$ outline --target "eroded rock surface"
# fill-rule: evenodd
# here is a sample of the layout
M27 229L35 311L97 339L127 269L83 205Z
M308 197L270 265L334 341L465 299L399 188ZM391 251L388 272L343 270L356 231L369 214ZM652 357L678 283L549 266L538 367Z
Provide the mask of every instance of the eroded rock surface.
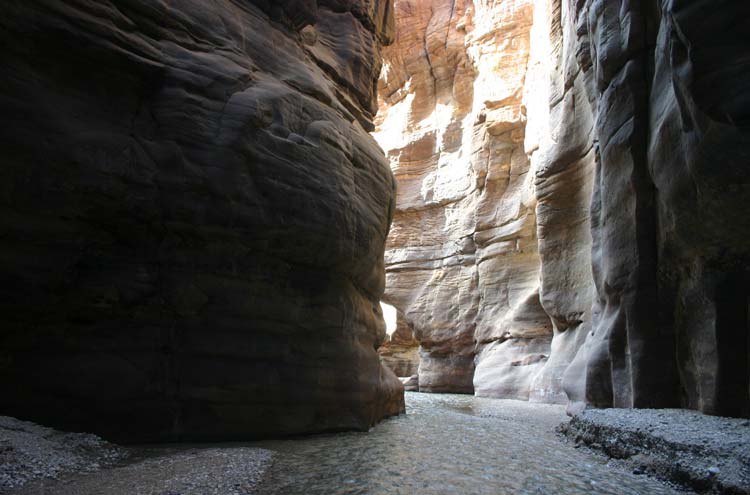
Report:
M750 44L745 26L750 19L750 5L732 1L509 0L494 2L398 0L395 4L398 39L385 53L376 137L386 150L399 185L396 214L386 257L389 302L403 310L420 343L419 389L571 403L576 410L589 405L609 407L687 407L718 414L750 416L750 277L750 212L744 205L750 196L748 100L743 89L750 83Z
M539 301L539 255L537 247L533 180L524 146L524 110L522 104L533 14L531 1L503 1L488 5L463 1L400 0L394 3L398 32L395 43L384 51L385 65L380 83L381 104L375 136L386 151L399 186L394 222L386 253L387 279L386 300L402 310L420 342L419 390L465 392L526 399L534 395L560 392L535 391L550 351L552 326Z
M562 46L575 46L563 58L566 75L583 72L595 122L593 132L596 169L591 207L593 275L596 291L592 314L592 331L575 362L566 385L572 400L605 407L688 407L710 413L737 416L750 415L749 365L750 330L747 264L750 259L750 214L744 206L750 193L750 172L747 166L749 104L741 89L750 83L750 45L744 25L750 18L750 6L740 2L691 2L666 0L659 2L562 2L563 25L572 27L562 33ZM567 79L565 88L576 87Z
M386 336L379 304L384 285L383 250L393 208L394 181L380 150L367 132L376 109L375 85L380 68L380 45L393 37L391 5L379 0L264 1L222 0L216 2L131 0L123 1L68 0L53 2L12 2L5 6L0 24L2 44L0 90L3 112L0 209L0 307L5 315L0 336L0 412L66 429L91 431L122 441L239 438L350 428L366 429L382 417L403 411L403 385L379 362L376 349Z

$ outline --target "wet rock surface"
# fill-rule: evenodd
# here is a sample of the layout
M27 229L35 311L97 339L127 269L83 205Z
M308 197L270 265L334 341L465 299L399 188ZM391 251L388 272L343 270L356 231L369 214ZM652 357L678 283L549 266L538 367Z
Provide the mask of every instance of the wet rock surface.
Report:
M692 411L670 409L662 410L638 410L605 409L583 411L561 426L561 430L571 441L605 454L630 469L636 474L647 474L703 493L750 494L750 420L708 416Z

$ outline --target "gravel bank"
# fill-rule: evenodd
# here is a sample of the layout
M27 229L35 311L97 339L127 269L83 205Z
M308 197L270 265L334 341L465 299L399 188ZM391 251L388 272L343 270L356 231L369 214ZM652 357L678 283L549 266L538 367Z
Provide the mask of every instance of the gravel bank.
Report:
M76 476L55 481L44 480L30 483L13 495L163 495L248 495L256 493L256 488L272 458L272 453L266 450L242 447L217 447L213 448L169 449L162 448L148 454L157 456L139 460L130 464L82 476Z
M134 495L252 495L272 460L272 452L263 449L229 445L206 447L175 446L142 448L126 448L109 443L94 435L89 434L67 433L6 417L0 417L0 493L16 495Z
M89 434L67 433L8 417L0 416L0 493L7 493L34 480L43 479L53 480L70 473L92 473L122 461L129 455L127 450L107 442L96 436Z
M701 493L750 494L750 420L706 416L697 412L682 410L648 410L604 409L585 411L573 417L570 422L560 426L560 431L572 441L598 451L627 466L636 474L647 474Z

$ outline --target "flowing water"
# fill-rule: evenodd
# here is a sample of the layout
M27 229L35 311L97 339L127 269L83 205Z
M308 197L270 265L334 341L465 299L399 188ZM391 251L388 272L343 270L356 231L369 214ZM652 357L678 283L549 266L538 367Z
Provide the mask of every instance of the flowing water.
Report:
M350 433L323 435L300 439L257 442L252 445L273 450L276 454L260 490L261 495L323 494L414 495L449 494L469 495L478 494L498 495L511 494L682 494L646 476L638 476L619 468L608 466L605 458L596 456L561 439L555 432L556 426L567 419L563 407L458 395L406 393L407 414L384 421L367 433Z

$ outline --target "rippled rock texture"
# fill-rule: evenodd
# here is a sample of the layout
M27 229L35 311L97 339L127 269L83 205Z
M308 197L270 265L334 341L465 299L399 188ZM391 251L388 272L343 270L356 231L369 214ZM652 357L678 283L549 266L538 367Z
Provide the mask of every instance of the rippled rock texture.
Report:
M0 212L0 305L4 315L0 340L0 411L66 429L91 431L122 441L239 438L353 428L365 429L383 417L403 411L403 385L380 364L376 349L386 334L379 304L384 285L383 251L394 203L394 181L381 151L370 136L381 45L393 36L392 9L387 0L247 1L65 0L5 4L0 25L2 43L0 90L3 111Z
M495 2L492 7L481 2L402 0L394 2L398 29L397 41L384 52L386 63L380 80L380 108L375 136L386 151L399 186L393 226L386 253L387 281L386 300L403 311L420 343L419 389L425 391L470 392L526 399L537 393L537 381L549 355L553 328L539 301L539 265L533 180L524 146L523 84L527 66L533 10L531 1Z
M387 152L399 186L395 219L386 257L388 285L386 299L404 312L421 344L419 376L420 390L461 392L555 402L570 400L575 410L590 405L624 407L682 406L723 415L750 415L750 289L750 211L744 206L750 196L748 100L743 89L750 84L750 45L745 27L750 17L750 6L732 1L507 0L491 2L399 0L395 4L399 36L385 54L376 137Z

